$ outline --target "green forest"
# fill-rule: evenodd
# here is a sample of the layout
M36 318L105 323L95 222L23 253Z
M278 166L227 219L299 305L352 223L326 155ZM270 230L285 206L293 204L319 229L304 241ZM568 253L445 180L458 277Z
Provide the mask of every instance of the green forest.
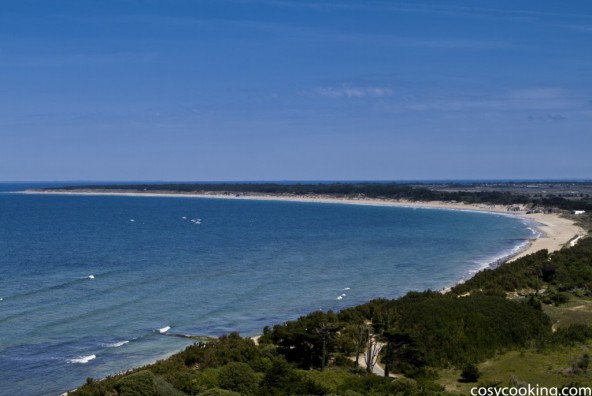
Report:
M233 333L208 342L199 342L165 360L116 376L99 381L90 378L73 395L425 395L465 394L464 386L500 387L519 383L527 377L555 386L592 385L592 376L588 372L589 357L587 350L592 341L592 271L592 238L584 238L576 246L551 253L541 251L492 269L483 270L445 294L433 291L411 292L397 299L378 299L337 312L314 312L292 321L264 328L258 342ZM376 366L383 372L376 375Z

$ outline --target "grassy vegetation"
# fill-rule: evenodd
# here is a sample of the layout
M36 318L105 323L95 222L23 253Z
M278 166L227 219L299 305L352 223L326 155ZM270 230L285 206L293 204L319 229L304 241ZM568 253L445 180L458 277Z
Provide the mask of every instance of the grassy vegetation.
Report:
M588 297L577 297L572 295L570 300L566 303L558 306L552 305L543 305L543 311L551 318L553 325L553 329L566 328L575 324L581 324L585 325L592 324L592 298Z
M452 368L438 371L439 378L438 383L444 387L448 392L465 395L469 394L470 388L474 386L510 386L514 383L519 382L543 386L557 386L563 384L575 383L592 386L592 371L573 372L572 367L587 353L592 344L588 343L571 347L560 347L539 351L534 349L510 351L483 362L478 365L482 375L477 383L465 383L459 382L460 370Z

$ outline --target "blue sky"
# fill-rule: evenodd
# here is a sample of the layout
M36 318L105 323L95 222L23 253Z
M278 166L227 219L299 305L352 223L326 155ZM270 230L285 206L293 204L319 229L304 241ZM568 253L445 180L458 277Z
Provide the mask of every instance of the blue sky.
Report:
M0 7L0 180L361 180L536 178L592 178L592 3L588 1L412 1L172 0L5 0Z

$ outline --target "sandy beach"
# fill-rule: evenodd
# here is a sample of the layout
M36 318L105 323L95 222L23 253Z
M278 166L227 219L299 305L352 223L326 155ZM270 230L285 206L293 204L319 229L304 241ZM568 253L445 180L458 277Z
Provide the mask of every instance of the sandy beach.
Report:
M421 208L445 210L487 212L519 217L537 223L536 229L540 232L541 236L537 238L533 238L525 249L510 257L505 261L512 261L523 256L533 253L542 249L546 249L550 252L559 250L571 241L586 234L584 230L572 220L555 213L535 213L527 214L525 210L509 212L507 205L478 204L467 204L460 202L422 201L414 201L383 199L357 198L344 198L316 195L309 196L297 195L269 195L250 193L237 195L216 193L187 193L153 192L147 193L135 191L124 191L120 192L91 190L65 191L46 191L29 190L21 192L27 194L91 195L126 196L161 197L222 199L239 200L252 200L302 202L382 206Z

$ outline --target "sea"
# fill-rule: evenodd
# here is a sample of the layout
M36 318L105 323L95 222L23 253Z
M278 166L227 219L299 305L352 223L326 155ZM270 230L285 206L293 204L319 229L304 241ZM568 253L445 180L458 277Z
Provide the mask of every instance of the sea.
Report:
M235 331L246 337L261 334L263 327L281 323L316 310L338 310L379 298L394 298L412 290L443 290L524 247L535 234L534 225L515 217L498 214L448 210L321 203L179 197L32 195L18 193L29 188L54 187L58 184L16 184L0 183L0 395L57 395L81 385L90 377L98 379L167 357L195 342L179 335L218 336Z

